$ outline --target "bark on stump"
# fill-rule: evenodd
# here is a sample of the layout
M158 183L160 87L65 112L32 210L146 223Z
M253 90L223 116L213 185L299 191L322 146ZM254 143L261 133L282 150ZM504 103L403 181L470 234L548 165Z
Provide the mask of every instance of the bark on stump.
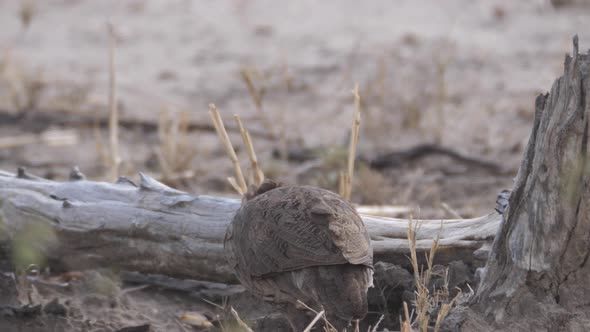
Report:
M590 109L590 53L578 54L577 37L574 37L573 56L566 56L564 75L555 81L550 93L537 96L534 125L501 228L494 242L484 275L469 309L465 313L461 331L590 331L590 210L590 170L588 140Z

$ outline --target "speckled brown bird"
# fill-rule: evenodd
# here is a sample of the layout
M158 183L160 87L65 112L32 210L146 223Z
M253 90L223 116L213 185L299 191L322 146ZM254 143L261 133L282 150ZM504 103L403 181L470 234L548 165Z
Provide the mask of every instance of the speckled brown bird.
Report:
M340 331L349 326L351 320L363 318L367 312L367 289L372 286L373 256L369 235L362 220L353 207L340 196L324 189L310 186L283 186L267 180L257 190L249 192L244 198L241 206L227 230L224 243L227 258L241 283L254 294L274 303L285 313L294 331L302 331L310 321L310 317L304 314L296 304L298 300L315 309L323 308L330 323Z

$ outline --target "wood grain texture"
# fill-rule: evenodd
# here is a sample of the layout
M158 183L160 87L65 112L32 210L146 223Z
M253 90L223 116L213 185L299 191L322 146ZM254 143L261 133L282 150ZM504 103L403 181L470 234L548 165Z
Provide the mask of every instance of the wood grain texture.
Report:
M553 85L551 92L537 97L534 125L505 215L505 220L494 243L485 273L463 327L467 331L477 330L536 331L590 331L590 264L588 260L590 253L590 176L588 143L590 107L590 53L579 54L577 40L575 36L573 56L566 56L564 73Z
M237 282L223 255L223 240L226 229L240 205L240 200L202 195L194 195L172 189L142 174L138 186L125 179L112 183L88 181L73 172L72 181L56 182L35 177L21 170L16 175L0 171L0 243L8 243L17 238L22 231L35 227L50 229L56 239L52 241L40 241L34 245L51 261L75 269L112 266L127 270L185 278L231 283ZM497 212L479 218L459 220L445 220L441 231L441 220L423 220L418 233L418 250L423 252L429 249L435 236L441 232L441 246L437 255L440 264L459 259L477 265L484 264L474 256L474 251L486 246L492 241L501 219ZM409 267L407 235L408 220L366 216L362 215L373 244L375 261L385 261Z

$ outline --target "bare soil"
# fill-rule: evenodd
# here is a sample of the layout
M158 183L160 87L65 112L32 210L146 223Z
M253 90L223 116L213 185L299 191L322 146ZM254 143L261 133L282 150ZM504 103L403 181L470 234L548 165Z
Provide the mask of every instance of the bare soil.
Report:
M122 121L126 124L120 128L121 174L133 177L140 171L162 176L167 183L189 192L236 196L225 179L232 174L231 165L210 123L207 104L216 103L227 125L235 126L231 115L239 114L252 134L261 165L267 176L286 182L319 185L336 191L338 175L343 168L353 110L351 89L359 83L363 114L358 151L360 156L353 191L353 201L360 204L388 204L418 206L420 218L447 218L453 215L442 203L463 217L485 214L492 210L497 192L512 186L532 124L535 95L547 91L561 72L564 53L570 52L572 35L580 33L580 45L590 45L590 35L585 35L590 9L583 6L553 8L548 1L435 1L321 1L280 2L265 0L189 1L35 0L29 26L23 26L23 5L28 1L0 0L0 139L15 138L17 147L0 146L0 170L14 170L21 165L40 176L64 181L75 164L90 178L109 180L108 151L108 50L107 21L114 25L118 38L116 53L117 92ZM113 281L118 290L109 299L84 300L93 294L90 290L63 292L50 289L40 295L44 303L56 297L70 305L68 319L46 315L23 327L21 321L0 323L1 330L113 331L123 327L150 323L153 331L184 331L192 329L177 322L176 315L187 310L216 312L214 308L191 295L146 289L120 294L121 283ZM503 171L497 172L444 155L427 153L385 169L370 168L369 160L392 151L403 151L422 144L441 146L467 157L500 165ZM78 138L74 145L26 144L27 136L68 129ZM185 116L192 129L178 136L162 131L163 116L174 124ZM241 75L246 70L262 97L262 110L257 108ZM313 152L307 161L290 161L276 157L277 151ZM174 175L192 172L189 176L166 176L165 167L156 152L165 151ZM246 169L247 158L237 131L230 134Z

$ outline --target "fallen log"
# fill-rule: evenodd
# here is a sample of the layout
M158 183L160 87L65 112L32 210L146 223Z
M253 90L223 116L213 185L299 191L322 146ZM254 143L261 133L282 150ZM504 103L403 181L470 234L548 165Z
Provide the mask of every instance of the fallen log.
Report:
M114 184L101 182L87 181L79 171L73 170L70 181L61 183L35 177L20 169L16 175L0 171L0 244L12 243L11 248L19 248L18 241L28 241L26 245L37 249L42 257L53 264L60 264L72 269L110 267L152 274L160 274L172 277L205 280L227 283L236 282L226 262L223 251L223 239L226 228L240 204L240 200L202 195L193 195L170 188L141 173L138 186L124 177ZM425 252L429 250L435 237L440 235L440 246L437 253L437 262L443 264L456 260L477 266L482 265L487 255L474 255L475 250L488 248L502 220L499 213L494 212L480 218L451 220L420 220L417 245L419 251ZM375 261L383 261L409 267L407 234L408 220L362 215L373 242ZM40 234L37 239L24 234ZM19 264L40 263L25 260Z

